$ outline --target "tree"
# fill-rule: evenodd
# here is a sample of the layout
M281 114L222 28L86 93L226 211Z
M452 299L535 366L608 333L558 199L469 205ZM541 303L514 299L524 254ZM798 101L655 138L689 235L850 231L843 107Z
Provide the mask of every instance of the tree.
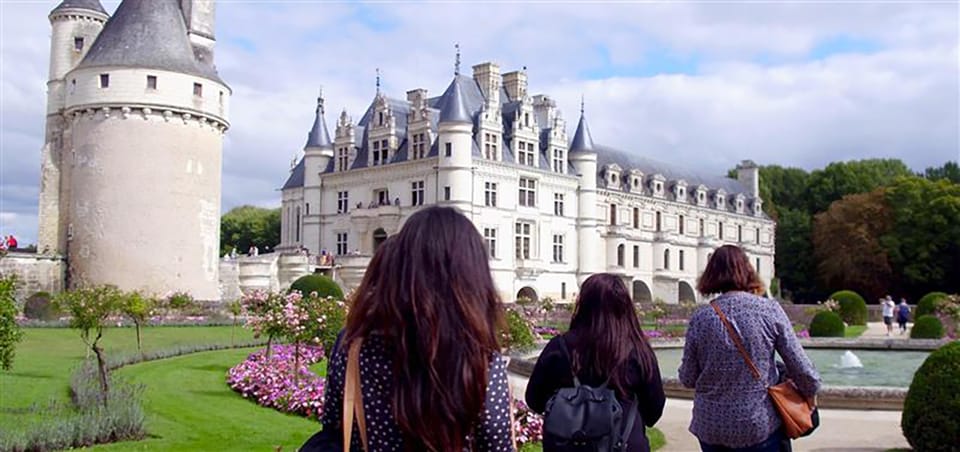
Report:
M881 240L888 255L896 278L902 285L903 289L915 299L925 293L936 290L952 293L960 290L960 239L960 185L944 179L934 181L917 177L900 178L886 190L886 203L891 209L893 220L891 229Z
M840 199L846 195L869 192L879 187L885 186L893 182L899 177L906 177L914 175L902 161L895 159L868 159L856 161L835 162L820 170L813 171L810 176L806 193L808 201L808 212L817 213L827 210L831 203Z
M880 296L889 292L892 270L885 250L880 239L890 229L893 219L885 201L885 191L881 188L868 193L845 196L842 200L833 203L828 210L815 216L813 228L813 244L817 275L824 287L836 290L849 289L865 295L867 299L875 300Z
M138 352L143 356L141 329L142 326L147 323L157 304L156 300L137 292L130 292L123 295L119 308L121 312L132 320L135 326Z
M818 300L818 294L816 290L815 271L815 266L812 237L812 216L804 210L784 207L781 211L776 229L775 244L778 257L775 262L776 273L780 279L781 290L789 294L789 298L795 301Z
M928 167L924 173L924 177L931 180L946 180L956 184L960 183L960 166L958 166L957 162L949 161L940 167Z
M235 207L221 217L221 254L229 253L235 246L240 253L245 252L252 246L257 246L263 249L275 247L280 241L281 222L280 217L280 208L268 209L246 205L246 206Z
M103 350L99 344L107 319L118 311L123 299L123 293L117 288L113 286L96 286L88 288L83 288L62 292L56 296L56 303L60 309L71 314L70 327L78 330L83 341L95 354L98 366L98 373L104 407L107 403L109 390L106 364Z
M13 275L5 277L0 277L0 369L8 371L12 369L16 348L16 344L21 341L23 337L23 333L16 321L17 308L15 299L16 279Z

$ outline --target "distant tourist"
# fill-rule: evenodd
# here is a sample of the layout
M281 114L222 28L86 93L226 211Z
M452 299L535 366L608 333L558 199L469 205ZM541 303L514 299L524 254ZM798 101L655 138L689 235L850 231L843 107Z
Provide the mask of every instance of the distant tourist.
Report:
M907 325L909 318L910 312L910 308L905 298L902 297L900 303L897 308L897 320L901 336L907 331Z
M758 297L753 293L762 284L743 251L734 245L723 245L714 252L698 282L697 290L703 294L721 294L711 301L712 307L698 310L689 321L679 378L683 385L695 389L693 415L689 429L698 439L704 452L746 450L760 452L789 450L789 442L782 428L782 422L765 389L785 377L793 379L800 393L807 398L813 398L821 386L819 374L799 344L789 319L776 301ZM755 377L722 321L718 312L722 313L735 328L760 375ZM778 373L774 358L774 351L783 358L787 371L786 377Z
M888 295L881 300L882 311L883 321L886 327L887 331L886 335L891 337L893 330L893 319L895 307L895 304L890 295Z
M16 250L18 247L18 242L16 238L12 234L8 236L7 236L5 240L6 248L9 250Z
M485 243L469 219L450 207L430 207L410 216L399 233L389 238L377 249L352 300L345 328L334 347L328 368L322 422L324 431L341 436L345 379L349 351L356 347L359 351L359 374L368 447L362 449L360 435L352 435L352 450L387 451L514 451L511 430L511 399L504 358L500 355L499 329L502 318L502 305L490 273Z
M614 390L623 410L623 419L627 419L630 412L636 418L629 432L614 432L618 439L622 434L628 438L624 451L645 452L651 450L644 428L653 426L661 417L666 402L657 359L640 326L628 291L621 278L611 274L602 273L590 276L582 285L568 332L551 339L542 352L528 382L525 397L527 404L535 411L543 413L550 398L561 388L575 386L574 376L580 384L598 387L607 383ZM543 451L549 452L546 442Z

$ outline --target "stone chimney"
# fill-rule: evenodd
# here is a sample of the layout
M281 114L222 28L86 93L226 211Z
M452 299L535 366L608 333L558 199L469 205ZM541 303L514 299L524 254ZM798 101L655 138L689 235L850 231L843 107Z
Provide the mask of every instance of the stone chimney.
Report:
M212 65L215 40L214 28L215 0L180 0L180 3L191 44L192 44L195 56L201 63Z
M473 66L473 77L478 84L488 104L494 106L499 105L499 97L502 80L500 73L500 69L497 64L490 62L486 62Z
M527 76L524 68L523 70L510 72L503 75L503 84L510 101L516 101L521 99L526 95L527 89Z
M743 160L737 167L737 180L749 190L748 193L755 199L759 199L759 168L752 160Z

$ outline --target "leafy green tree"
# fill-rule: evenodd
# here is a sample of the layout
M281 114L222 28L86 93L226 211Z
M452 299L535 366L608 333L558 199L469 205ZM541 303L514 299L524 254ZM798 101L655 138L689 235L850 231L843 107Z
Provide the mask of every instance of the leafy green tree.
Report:
M262 250L274 248L280 241L281 222L279 208L269 209L246 205L233 208L221 217L221 254L229 253L235 246L239 253L244 253L252 246L257 246Z
M807 188L808 212L817 213L825 211L833 202L839 200L846 195L869 192L879 187L885 186L893 182L899 177L906 177L914 175L902 161L895 159L867 159L857 161L835 162L820 170L813 171L810 175Z
M931 180L946 180L956 184L960 184L960 166L958 166L957 162L949 161L940 167L930 167L925 170L924 177Z
M59 308L71 315L70 327L78 330L83 341L94 353L97 359L98 373L103 400L103 405L107 404L109 389L106 364L103 348L99 345L108 318L118 312L124 298L123 293L117 288L113 286L94 286L96 287L83 288L62 292L56 296L55 300Z
M812 237L812 216L803 209L782 208L778 222L775 239L776 251L778 256L775 263L776 267L776 273L780 279L780 286L782 291L795 301L811 299L817 299L815 275L815 266Z
M896 278L906 292L916 297L928 292L936 290L953 293L960 290L960 234L960 185L944 179L934 181L917 177L900 178L886 190L886 201L892 212L893 222L890 231L881 240L888 255Z
M16 321L17 308L15 298L16 282L16 278L12 276L0 277L0 369L8 371L12 368L16 349L16 344L21 341L23 337L23 333Z
M849 195L831 205L827 211L817 214L814 221L813 240L817 274L824 287L832 289L851 289L872 300L889 291L892 272L886 251L879 240L889 229L892 221L891 213L886 204L884 189L877 189L870 193Z
M123 295L119 308L122 313L131 319L135 326L138 352L143 355L141 330L142 326L146 324L153 312L157 304L156 300L139 292L134 291Z

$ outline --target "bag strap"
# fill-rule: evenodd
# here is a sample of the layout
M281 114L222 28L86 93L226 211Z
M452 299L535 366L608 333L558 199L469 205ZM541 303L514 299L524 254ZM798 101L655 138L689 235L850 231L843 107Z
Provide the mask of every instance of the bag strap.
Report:
M715 301L710 303L711 307L715 310L724 326L725 326L729 336L733 341L738 349L744 360L750 369L753 375L758 381L762 381L761 374L745 349L741 340L741 339L732 326Z
M567 347L565 338L561 335L559 338L559 343L562 354L566 357L571 367L570 371L572 376L575 387L580 387L581 384L575 372L573 372L573 360L572 355Z
M633 401L633 405L628 415L626 424L621 437L622 448L620 450L626 451L630 436L632 432L639 408L639 400L635 393L632 400Z
M368 451L368 447L365 424L365 419L359 370L360 350L363 339L358 337L350 346L348 354L344 393L343 421L343 442L344 452L350 452L353 421L356 420L363 449Z

